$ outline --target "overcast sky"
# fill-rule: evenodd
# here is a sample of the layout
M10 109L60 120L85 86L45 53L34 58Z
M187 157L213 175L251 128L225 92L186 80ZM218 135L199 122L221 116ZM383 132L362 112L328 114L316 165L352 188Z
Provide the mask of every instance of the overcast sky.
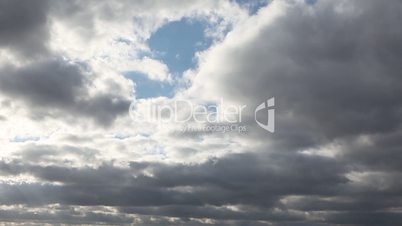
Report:
M325 226L329 225L386 226L402 225L402 0L298 0L226 1L204 0L134 1L0 0L0 225L65 225L206 226ZM203 106L246 106L238 125L248 131L188 131L178 130L187 123L143 121L136 120L128 109L144 113L147 105L172 106L175 101L186 101ZM253 110L271 97L275 97L275 133L264 130L254 119L261 120ZM207 122L208 127L223 125ZM187 112L183 110L175 113L181 116Z

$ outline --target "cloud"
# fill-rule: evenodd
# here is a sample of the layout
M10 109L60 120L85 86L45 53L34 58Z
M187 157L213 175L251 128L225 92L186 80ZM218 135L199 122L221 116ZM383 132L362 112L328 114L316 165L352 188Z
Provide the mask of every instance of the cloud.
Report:
M111 165L103 165L96 168L73 168L53 166L41 166L34 164L24 164L18 161L8 162L2 162L0 168L3 175L15 175L28 174L46 184L19 184L12 185L2 184L2 203L15 204L33 204L37 205L57 203L69 205L80 205L89 206L98 205L121 206L121 211L148 215L186 217L197 217L227 220L247 220L290 221L303 219L302 215L283 212L276 212L271 209L278 201L282 195L298 193L303 194L318 194L322 192L327 193L329 189L346 182L339 173L343 171L330 160L324 160L314 157L300 156L293 160L284 156L278 156L267 166L265 156L257 157L252 155L238 154L196 165L188 165L182 164L174 165L160 164L148 162L132 162L129 167L118 167ZM294 171L302 172L312 170L320 164L324 164L328 167L326 171L316 172L309 175L305 174L304 180L299 180ZM232 205L244 205L257 206L265 209L268 213L264 214L258 208L253 211L249 212L246 207L235 211L230 209ZM316 184L316 189L310 189L306 181ZM288 191L282 188L287 183ZM189 207L193 211L183 211ZM236 164L235 169L229 167ZM21 193L25 198L21 199Z
M63 116L63 114L71 114L93 118L100 124L109 125L118 115L126 112L129 105L129 101L123 97L111 95L98 95L91 97L88 93L88 89L89 79L80 68L78 64L73 64L60 60L49 60L42 62L37 62L22 68L16 68L12 66L7 66L1 69L0 82L0 91L7 95L23 100L30 107L34 114L40 114L46 110L50 110L44 115L56 112L56 116ZM36 107L40 111L35 111ZM36 117L44 117L40 115Z
M2 1L0 4L0 47L7 48L14 50L20 57L28 57L37 56L46 53L48 50L46 45L49 38L48 23L47 13L49 8L48 1L38 1L36 0L28 2L18 0L16 1Z
M256 106L266 99L273 96L277 97L277 132L272 138L272 142L295 149L302 148L362 134L388 133L396 130L401 122L399 117L402 105L399 93L400 88L399 65L394 59L400 58L399 43L394 38L401 35L401 31L393 29L402 6L395 0L387 4L360 1L333 3L321 1L312 6L304 4L271 3L271 6L260 11L259 16L251 19L233 31L224 43L205 54L192 88L196 94L201 92L207 98L219 96L240 103ZM382 19L380 23L375 20L380 14ZM248 112L252 122L253 112ZM259 24L257 29L250 24Z
M402 36L400 29L394 29L398 20L402 6L398 0L382 4L372 1L333 2L327 1L318 1L314 6L301 3L292 4L278 1L259 11L258 15L233 30L222 44L205 53L201 58L201 64L193 81L193 86L189 91L189 95L211 99L222 97L237 103L255 106L272 96L276 96L277 130L274 135L269 136L254 125L253 112L248 112L248 117L245 121L251 132L248 137L250 146L257 143L258 151L300 153L315 148L327 153L344 164L349 173L345 173L350 181L351 187L345 190L339 189L340 194L332 197L328 204L335 204L341 200L347 200L367 215L374 210L364 210L363 206L372 195L391 194L397 199L399 184L393 182L400 169L397 165L399 145L396 138L400 132L402 103L400 97L401 83L399 74L400 66L396 59L401 59L400 44L396 37ZM332 224L350 224L365 225L356 219L351 212L332 215L328 212L323 223ZM393 213L386 211L386 200L379 199L371 206L378 211L382 210L393 219ZM349 193L364 194L356 201ZM316 211L322 210L332 207L319 206ZM335 145L335 150L327 150L329 145ZM397 202L389 205L396 207L401 205ZM345 221L336 221L338 216ZM344 206L337 211L348 209ZM391 224L384 220L382 224ZM312 205L320 205L316 202Z

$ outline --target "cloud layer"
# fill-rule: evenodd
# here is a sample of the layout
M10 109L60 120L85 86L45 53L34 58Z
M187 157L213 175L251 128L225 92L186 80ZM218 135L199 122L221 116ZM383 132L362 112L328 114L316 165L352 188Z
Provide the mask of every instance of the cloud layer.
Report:
M402 3L397 0L382 2L373 0L333 1L328 0L308 1L279 0L265 3L254 14L247 3L231 1L193 1L174 3L155 1L123 1L116 3L101 1L29 1L2 1L0 6L0 142L2 149L0 156L0 222L5 224L140 225L243 225L397 225L402 222L401 150L402 82L400 61L402 57ZM223 98L226 102L247 105L243 122L249 128L246 134L192 133L176 133L172 130L176 125L133 122L128 115L129 103L137 98L135 90L140 85L124 76L129 72L140 72L162 84L169 82L177 86L175 96L141 100L142 105L149 102L168 103L180 99L209 103ZM206 33L213 41L212 46L195 55L196 65L177 77L171 77L168 65L157 57L146 41L162 26L184 18L206 22ZM269 134L254 123L254 108L271 96L276 100L276 133Z

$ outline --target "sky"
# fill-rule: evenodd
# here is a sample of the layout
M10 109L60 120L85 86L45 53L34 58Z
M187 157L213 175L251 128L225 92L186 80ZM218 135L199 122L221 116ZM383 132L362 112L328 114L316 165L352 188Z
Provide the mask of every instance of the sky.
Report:
M193 0L151 1L57 0L0 0L0 225L124 225L147 226L333 226L402 225L402 75L402 2L398 0L277 0L255 1Z

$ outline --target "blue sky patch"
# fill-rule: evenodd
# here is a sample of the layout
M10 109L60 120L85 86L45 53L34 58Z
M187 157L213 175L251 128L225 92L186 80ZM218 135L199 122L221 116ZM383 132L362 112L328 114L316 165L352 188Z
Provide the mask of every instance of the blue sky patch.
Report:
M168 67L173 76L180 76L185 71L196 66L196 62L194 58L196 52L207 49L212 43L212 39L205 36L205 30L208 25L206 22L198 20L191 20L185 17L184 19L166 24L155 32L148 41L148 43L151 49L156 55L156 59L163 61Z
M195 68L197 63L195 58L195 53L209 48L213 40L205 35L205 31L208 25L207 22L200 20L192 20L188 18L185 18L179 21L171 22L159 28L156 32L152 34L148 41L149 46L153 54L152 58L159 60L166 64L174 78L181 77L182 73L189 69ZM157 81L149 79L145 74L138 72L129 72L124 75L136 83L136 99L142 99L163 96L168 97L172 97L175 91L176 85L165 82Z
M239 5L243 7L248 9L250 15L253 15L257 13L260 8L264 7L268 4L269 0L251 0L253 1L247 0L235 0Z
M10 139L10 142L14 142L19 143L30 141L39 141L40 139L40 137L34 136L18 135L20 136L15 136L14 138Z

